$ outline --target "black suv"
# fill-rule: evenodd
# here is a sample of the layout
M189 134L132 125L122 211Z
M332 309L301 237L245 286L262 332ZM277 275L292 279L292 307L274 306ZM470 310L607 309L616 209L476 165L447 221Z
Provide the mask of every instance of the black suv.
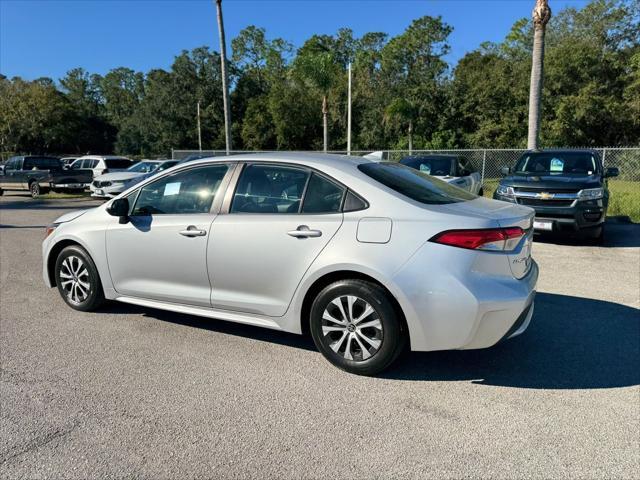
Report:
M618 176L618 168L609 168L605 171L599 155L594 150L546 150L524 152L513 169L506 167L502 168L502 173L507 177L501 180L494 194L494 199L525 205L535 209L534 230L539 231L582 232L591 238L602 241L604 233L604 224L609 196L607 178Z

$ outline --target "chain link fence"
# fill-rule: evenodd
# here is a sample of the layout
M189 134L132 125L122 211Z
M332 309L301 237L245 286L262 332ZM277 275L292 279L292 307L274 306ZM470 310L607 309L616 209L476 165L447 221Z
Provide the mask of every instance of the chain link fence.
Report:
M591 149L598 152L604 163L605 168L616 167L620 170L619 176L609 180L610 199L608 215L628 217L635 222L640 222L640 147L602 147ZM501 176L502 167L513 167L522 154L528 150L524 149L453 149L451 150L413 150L411 154L453 154L465 157L481 174L485 196L492 196ZM182 159L192 155L221 156L226 155L226 151L216 150L172 150L172 159ZM384 150L375 152L381 159L389 161L398 161L411 153L407 150ZM351 151L352 156L363 156L374 152L370 150L365 151ZM232 151L231 154L260 153L255 151ZM347 151L332 151L328 153L347 155Z

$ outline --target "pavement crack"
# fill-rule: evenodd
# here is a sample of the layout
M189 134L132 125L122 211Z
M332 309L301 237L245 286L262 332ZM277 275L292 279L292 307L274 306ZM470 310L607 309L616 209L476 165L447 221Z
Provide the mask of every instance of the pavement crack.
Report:
M58 429L52 432L37 437L23 445L15 446L10 448L5 452L0 453L0 465L4 464L17 457L33 451L68 435L77 428L77 424L74 424L67 428L63 429Z

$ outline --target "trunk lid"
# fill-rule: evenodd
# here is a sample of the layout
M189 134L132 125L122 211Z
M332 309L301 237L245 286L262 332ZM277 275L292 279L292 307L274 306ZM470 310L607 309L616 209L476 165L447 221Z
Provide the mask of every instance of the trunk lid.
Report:
M524 206L480 197L473 200L441 206L442 210L453 214L491 220L496 227L519 227L526 232L514 250L500 255L507 259L512 275L518 279L523 278L529 271L531 264L531 250L533 238L533 222L535 210ZM460 228L466 228L463 223Z

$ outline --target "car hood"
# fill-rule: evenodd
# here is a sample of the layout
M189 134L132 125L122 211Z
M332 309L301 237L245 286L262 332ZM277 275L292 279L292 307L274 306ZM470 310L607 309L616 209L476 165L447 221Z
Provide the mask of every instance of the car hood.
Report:
M576 190L601 187L602 184L599 176L589 175L540 175L540 176L525 174L515 174L506 177L500 181L500 184L515 187L525 187L545 189L559 189Z
M69 212L64 214L56 219L53 223L57 224L69 222L81 216L90 210L93 210L93 207L92 209L74 210L76 211Z
M135 172L121 171L119 172L112 172L102 175L96 176L94 180L101 181L126 181L144 174L140 172Z

